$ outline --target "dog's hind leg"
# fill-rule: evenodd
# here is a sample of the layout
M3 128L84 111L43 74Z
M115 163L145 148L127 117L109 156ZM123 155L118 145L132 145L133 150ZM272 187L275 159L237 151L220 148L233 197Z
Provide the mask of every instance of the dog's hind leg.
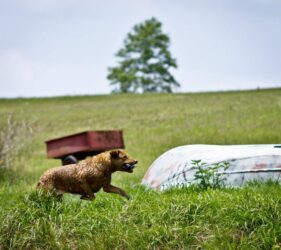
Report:
M90 197L86 194L82 194L84 195L81 195L80 199L83 200L94 200L95 199L95 195L94 195L91 197Z
M82 182L84 183L81 183L81 185L84 191L84 193L80 198L80 199L91 200L95 199L95 196L90 187L86 182Z
M62 200L64 192L60 190L55 190L53 191L56 197L60 200Z

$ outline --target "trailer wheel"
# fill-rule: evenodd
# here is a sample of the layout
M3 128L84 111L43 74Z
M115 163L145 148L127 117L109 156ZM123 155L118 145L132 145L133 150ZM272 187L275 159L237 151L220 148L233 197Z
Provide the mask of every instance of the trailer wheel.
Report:
M65 157L62 159L62 164L65 165L74 164L78 163L78 161L76 157L72 155L69 155Z

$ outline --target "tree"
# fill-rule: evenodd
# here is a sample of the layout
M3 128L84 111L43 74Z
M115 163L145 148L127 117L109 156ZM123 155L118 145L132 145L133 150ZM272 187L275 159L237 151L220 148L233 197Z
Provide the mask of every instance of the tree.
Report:
M120 60L118 66L109 68L109 72L107 77L110 81L110 84L116 86L115 92L122 92L124 93L131 92L135 93L140 92L172 92L173 88L181 86L178 83L168 70L171 68L177 68L176 60L172 57L170 52L168 49L170 45L170 40L168 36L161 31L162 24L156 18L152 18L132 27L133 31L129 33L124 41L124 47L118 51L116 55Z

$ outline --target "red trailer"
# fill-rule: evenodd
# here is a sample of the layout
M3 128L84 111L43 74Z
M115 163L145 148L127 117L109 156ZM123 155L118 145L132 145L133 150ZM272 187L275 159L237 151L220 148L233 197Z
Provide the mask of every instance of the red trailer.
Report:
M45 142L47 149L47 157L50 158L61 159L63 164L64 165L76 163L80 160L85 158L88 156L92 156L98 154L107 150L118 148L124 148L123 134L121 130L109 130L105 131L87 131L58 138L49 140Z

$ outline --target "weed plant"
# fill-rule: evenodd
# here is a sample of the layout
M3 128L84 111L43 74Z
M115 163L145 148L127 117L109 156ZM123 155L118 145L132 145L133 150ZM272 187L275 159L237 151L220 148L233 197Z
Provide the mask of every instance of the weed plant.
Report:
M208 165L200 160L193 160L191 164L192 164L192 169L196 170L194 175L194 179L195 185L202 189L206 189L211 188L215 189L224 187L226 178L224 173L230 166L229 162L221 162L209 165Z

